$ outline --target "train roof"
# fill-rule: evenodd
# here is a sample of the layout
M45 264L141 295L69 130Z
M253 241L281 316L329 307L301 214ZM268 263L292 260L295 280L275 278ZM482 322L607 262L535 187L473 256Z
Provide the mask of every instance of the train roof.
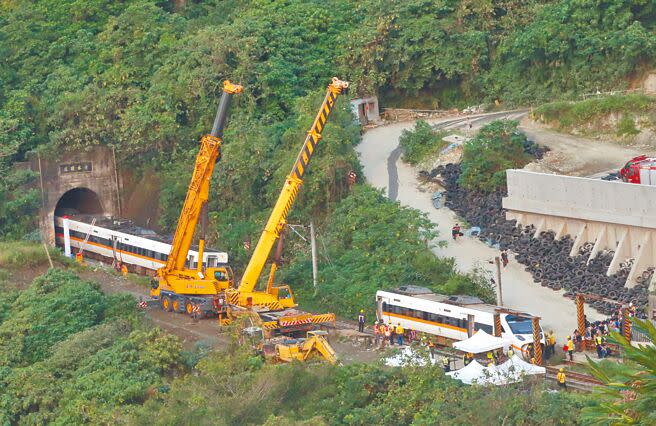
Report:
M66 215L72 220L85 223L90 225L94 218L97 220L94 226L136 236L167 244L172 244L172 236L168 235L164 236L159 234L153 230L136 225L130 219L117 218L100 215L72 214ZM206 247L204 251L208 253L213 252L221 253L221 250ZM189 248L198 252L198 245L193 245Z
M466 295L446 295L438 294L427 288L411 285L401 286L395 289L385 290L385 291L401 295L408 296L439 303L444 303L456 306L465 307L487 312L494 313L497 308L497 306L485 303L480 299L478 297Z

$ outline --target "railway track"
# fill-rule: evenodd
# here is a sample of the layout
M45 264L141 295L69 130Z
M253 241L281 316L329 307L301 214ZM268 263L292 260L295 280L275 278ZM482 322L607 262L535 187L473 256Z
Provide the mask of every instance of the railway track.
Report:
M570 388L586 392L591 392L595 387L603 385L603 383L591 375L570 371L566 371L566 384L568 388ZM556 381L556 377L560 368L547 366L546 369L546 379Z

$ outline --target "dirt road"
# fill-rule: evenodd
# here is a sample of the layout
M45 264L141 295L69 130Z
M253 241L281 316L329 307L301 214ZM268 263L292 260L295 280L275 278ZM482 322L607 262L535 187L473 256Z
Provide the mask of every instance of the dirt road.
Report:
M619 144L558 133L528 119L523 119L520 126L530 139L539 144L549 147L551 151L546 154L543 160L531 165L526 168L535 171L575 176L590 176L619 169L631 158L645 153L641 148L625 146Z
M191 350L197 343L217 348L226 347L230 341L230 337L222 333L216 321L210 320L203 320L196 323L187 315L162 311L158 304L151 301L146 311L146 316L156 325L180 338L185 349ZM119 293L127 293L133 295L136 300L150 300L149 289L130 280L111 272L105 266L91 265L78 273L81 278L99 283L103 292L108 294Z
M382 188L392 195L391 187L397 184L398 188L395 199L403 205L415 208L425 213L437 226L443 240L448 238L451 227L459 220L453 212L445 208L437 210L432 206L431 197L434 188L422 187L417 178L417 171L399 159L389 166L393 169L388 170L388 159L397 148L399 136L404 129L411 128L415 123L397 123L373 129L364 134L362 142L355 148L359 154L365 176L374 187ZM574 303L562 297L562 293L545 288L533 282L532 276L511 258L510 264L502 271L502 281L505 306L530 312L541 317L544 330L554 329L560 341L576 328L576 313ZM499 252L476 239L463 238L456 242L449 240L446 247L433 249L438 256L453 257L459 270L466 272L478 267L488 272L491 276L496 273L494 265L490 263ZM466 120L442 120L428 121L444 128L462 127L466 124ZM477 116L471 119L474 130L486 122L505 114ZM588 317L592 319L601 318L600 314L589 308ZM507 113L508 118L519 118L523 113ZM395 182L389 182L393 175L399 176ZM558 148L554 145L554 152Z

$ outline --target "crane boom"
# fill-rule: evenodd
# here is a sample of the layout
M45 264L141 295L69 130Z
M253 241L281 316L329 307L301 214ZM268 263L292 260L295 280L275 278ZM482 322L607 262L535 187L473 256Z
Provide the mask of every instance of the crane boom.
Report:
M194 305L200 305L204 313L216 311L214 300L226 288L232 284L231 272L229 266L205 267L204 260L205 219L198 244L197 268L192 269L192 265L185 265L199 219L204 219L209 192L210 182L216 163L220 157L220 149L222 142L223 133L232 96L242 91L242 87L225 80L223 90L211 132L202 138L194 169L172 243L171 250L164 266L156 271L159 279L152 282L150 294L154 297L160 297L162 309L180 312L185 311L191 315Z
M233 94L241 92L243 87L230 83L227 79L224 83L223 93L217 111L211 133L202 138L199 152L197 156L194 171L178 222L172 243L171 251L164 267L157 272L161 276L173 272L171 271L184 269L188 252L191 246L194 233L203 208L208 199L210 182L213 171L220 154L220 148L229 107ZM203 259L199 259L200 264Z
M333 78L327 89L326 96L301 148L291 172L287 177L281 192L250 260L246 268L237 291L244 294L253 292L275 242L287 223L287 216L303 182L303 178L315 150L322 137L321 135L328 117L334 107L337 97L348 88L348 82Z

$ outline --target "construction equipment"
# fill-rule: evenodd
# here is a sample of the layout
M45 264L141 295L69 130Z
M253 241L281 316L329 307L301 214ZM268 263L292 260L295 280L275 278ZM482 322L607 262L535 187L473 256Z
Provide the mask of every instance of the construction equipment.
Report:
M296 339L279 338L265 341L262 335L262 329L256 326L243 329L243 333L251 339L253 348L262 354L267 361L275 363L283 363L296 361L305 362L314 359L322 359L332 364L337 364L338 360L336 353L326 338L328 332L322 331L311 331L307 332L306 338Z
M225 304L219 294L233 284L232 272L228 266L205 268L203 264L205 243L206 208L209 192L210 180L216 163L220 158L220 149L229 106L233 95L242 92L242 86L226 80L223 86L223 92L216 114L211 133L201 139L200 149L196 158L194 171L177 225L172 244L165 266L157 270L158 280L153 281L151 296L160 298L162 308L171 311L192 313L194 305L199 306L203 316L209 313L225 313ZM194 270L187 257L199 219L201 219L201 233L198 244L198 253L197 266Z
M303 182L303 178L313 154L321 138L321 133L338 96L348 90L348 82L333 78L327 89L325 98L309 131L291 172L287 178L262 234L237 288L230 288L225 291L227 299L232 304L244 307L254 307L262 311L279 311L296 306L292 292L288 285L273 286L273 275L277 267L276 263L273 264L270 279L265 291L255 290L263 269L275 242L279 237L287 224L287 216ZM287 322L304 321L315 322L311 319L286 318Z
M321 357L325 360L333 365L337 363L337 359L335 351L325 338L326 331L308 331L306 339L296 342L284 343L275 345L276 356L282 362L305 361L317 357Z

